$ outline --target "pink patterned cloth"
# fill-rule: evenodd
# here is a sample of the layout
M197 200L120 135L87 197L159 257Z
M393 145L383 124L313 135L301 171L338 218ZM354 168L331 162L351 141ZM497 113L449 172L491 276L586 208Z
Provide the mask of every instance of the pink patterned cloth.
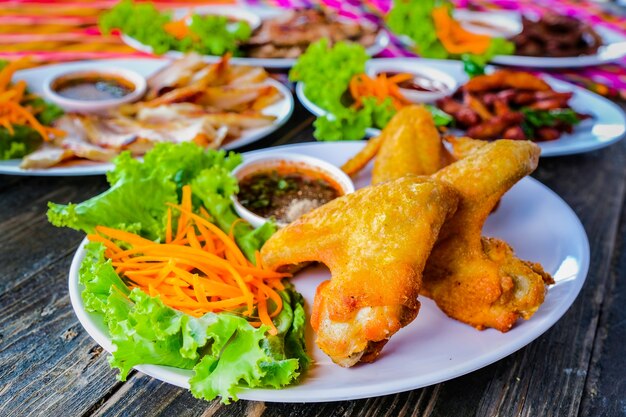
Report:
M600 4L588 1L558 0L455 0L456 6L460 8L467 8L475 10L514 10L522 13L531 12L540 14L547 10L576 17L594 25L608 28L626 35L626 18L611 14L604 10ZM580 85L600 94L614 98L626 99L626 58L616 63L574 70L555 70L547 72L553 76ZM342 16L358 19L363 18L380 23L391 6L391 0L369 0L359 1L355 0L341 1L326 0L314 1L301 1L277 0L273 1L251 0L246 3L258 5L264 4L278 7L291 8L310 7L318 5L336 10ZM391 45L378 56L382 57L415 56L394 39Z

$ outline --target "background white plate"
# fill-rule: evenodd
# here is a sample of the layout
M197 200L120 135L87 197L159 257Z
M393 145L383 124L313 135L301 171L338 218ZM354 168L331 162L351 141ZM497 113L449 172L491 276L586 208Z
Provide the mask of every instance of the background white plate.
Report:
M17 72L14 76L13 80L26 80L29 90L42 95L44 81L53 75L70 70L101 69L106 66L113 66L133 70L147 77L171 61L164 59L109 59L103 60L67 63L44 66ZM287 121L293 112L294 100L291 91L281 83L273 79L268 79L267 82L276 87L283 94L283 99L263 109L263 114L276 116L276 121L271 125L265 127L245 130L239 138L232 141L221 148L228 150L243 146L259 140L275 131ZM0 161L0 174L5 174L35 176L73 176L100 175L113 168L111 163L98 163L86 162L82 165L25 170L20 168L21 159Z
M512 55L499 55L494 57L490 62L494 64L520 67L533 68L555 69L560 68L580 68L610 63L618 60L626 56L626 37L619 33L610 29L601 27L593 27L603 40L603 45L598 50L596 54L571 57L539 57Z
M261 58L239 57L233 57L228 61L234 65L242 65L259 66L267 68L280 69L287 69L293 67L297 59L291 58ZM384 50L389 43L390 39L388 34L384 29L380 29L375 40L374 44L366 49L369 56L374 56ZM124 43L139 51L151 54L153 53L153 48L142 43L137 40L126 35L122 34L121 37ZM185 53L177 51L168 51L162 56L174 59L182 57ZM221 58L220 56L208 55L204 55L203 58L206 62L218 62Z
M470 372L492 363L516 351L534 340L560 319L574 301L584 282L589 267L589 245L584 229L573 211L556 194L534 179L526 178L521 181L502 199L500 207L488 220L484 230L486 235L505 239L512 245L519 257L541 263L547 271L555 277L556 283L548 292L545 302L530 320L520 322L506 334L492 329L481 331L451 319L441 312L431 300L421 297L422 306L416 320L396 334L384 348L381 356L376 362L347 369L339 367L314 345L313 329L307 327L307 346L315 362L300 384L280 390L266 389L244 389L238 396L243 399L280 402L321 402L363 398L410 390L441 382ZM78 282L78 269L85 252L81 244L73 260L69 275L69 289L72 305L79 320L88 333L106 350L110 352L112 345L105 326L99 316L86 312L80 295L82 289ZM253 152L245 155L256 155L285 152L300 153L320 158L339 166L365 146L363 142L338 142L290 145ZM308 316L317 285L331 276L324 267L315 267L299 272L292 281L305 298ZM163 366L145 365L136 367L139 371L163 381L186 388L192 372ZM355 179L358 188L367 185L371 176L371 166Z
M626 56L626 36L620 33L604 27L594 27L594 30L603 38L603 45L598 50L596 54L571 57L537 57L514 55L497 55L490 61L494 64L530 68L579 68L604 64L616 61ZM462 22L471 19L478 21L482 21L510 29L508 33L499 35L508 38L522 31L522 24L520 14L515 12L502 11L484 12L476 12L458 8L455 12L455 17ZM406 35L397 35L398 40L406 47L413 51L415 42ZM491 33L487 30L464 25L469 30L498 37L497 33ZM527 14L533 19L533 13Z
M626 116L619 106L607 99L586 89L574 85L548 76L543 77L556 91L574 91L574 95L570 101L572 108L581 113L590 114L592 118L585 120L578 125L571 134L563 134L558 140L537 143L542 149L541 157L567 155L587 152L608 146L620 140L626 132ZM410 63L416 67L427 66L447 72L461 84L465 83L468 79L460 62L447 60L436 60L416 58L390 58L386 59L371 59L365 67L383 65L388 68L391 62L397 62L403 64ZM325 115L327 112L309 100L304 93L304 87L303 83L297 83L295 91L298 98L305 108L317 116ZM379 135L381 130L374 128L368 128L365 135L369 137ZM462 131L455 131L450 132L462 134Z

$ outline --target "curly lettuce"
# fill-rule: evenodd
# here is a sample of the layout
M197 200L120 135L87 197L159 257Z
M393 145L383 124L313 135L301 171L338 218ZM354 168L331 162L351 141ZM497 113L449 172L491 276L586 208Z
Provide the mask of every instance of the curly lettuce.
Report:
M300 56L289 74L290 80L295 82L300 81L304 83L304 93L314 103L333 114L339 117L350 111L343 101L343 95L347 90L350 81L354 76L365 72L365 64L369 57L365 49L360 45L355 43L337 42L334 46L330 47L328 39L324 38L310 45L304 54Z
M26 125L12 125L10 129L4 127L0 127L0 160L15 159L21 158L37 149L42 144L43 139L39 133L31 127ZM56 120L63 115L63 110L55 104L46 101L40 97L29 93L19 104L30 108L32 113L38 122L46 126L50 125ZM0 60L0 70L6 66L9 61Z
M116 29L144 44L150 46L155 54L161 55L171 50L221 56L228 52L232 52L235 56L240 55L239 44L250 38L252 31L249 23L245 21L229 22L227 17L223 16L193 14L188 28L190 32L181 38L177 37L166 31L165 25L173 21L170 13L160 11L151 3L135 3L131 0L122 0L111 9L102 15L99 21L100 30L106 34Z
M280 293L284 304L283 310L275 319L278 335L271 336L266 333L267 327L254 328L244 318L228 313L208 313L201 317L195 318L166 306L158 297L152 297L138 289L129 290L104 255L105 246L100 243L89 243L86 247L86 255L79 270L79 279L84 288L82 295L87 312L102 314L114 347L109 361L111 366L119 370L118 378L123 381L134 366L145 364L165 365L194 371L189 383L192 395L209 401L219 396L225 404L236 399L241 387L267 387L280 388L295 381L311 362L305 351L304 334L305 317L302 297L289 285Z
M225 403L236 399L240 387L268 387L279 388L294 382L309 364L304 341L305 317L303 299L290 284L284 282L285 290L279 291L284 306L274 321L278 335L268 335L266 325L255 329L244 317L228 313L207 313L198 319L166 306L159 297L153 297L136 288L131 291L104 254L105 247L100 243L89 243L79 271L79 280L83 288L82 297L86 311L102 315L114 347L110 361L111 366L119 370L119 378L123 381L134 366L145 364L163 365L191 370L190 389L196 397L209 400L220 396ZM241 155L222 151L205 150L191 143L175 144L162 143L146 154L143 161L136 160L128 153L121 154L115 161L115 168L106 175L111 186L107 191L81 203L64 205L49 203L48 218L54 225L74 228L89 233L99 225L132 231L152 240L162 240L165 232L167 202L179 204L183 186L191 184L193 209L207 208L217 226L228 232L232 229L238 244L247 257L254 263L254 254L275 231L275 226L269 223L255 230L247 222L240 222L232 207L231 196L238 191L237 181L230 173L241 161Z
M127 152L122 153L114 160L115 168L106 175L110 186L107 191L81 203L63 205L49 202L48 219L54 226L68 227L91 234L96 226L100 225L134 232L154 241L163 241L167 216L167 203L179 203L182 187L191 183L196 207L202 202L221 229L228 233L238 217L232 206L231 198L238 190L237 180L229 174L241 161L241 155L223 151L205 150L192 143L173 144L161 143L146 154L143 161L136 160ZM235 238L245 255L254 263L254 252L275 232L275 227L271 222L256 230L246 222L237 222L233 229Z
M421 57L437 59L459 59L463 61L465 70L468 75L473 76L482 74L487 63L496 55L509 55L514 53L515 48L513 43L501 37L494 37L485 53L479 55L469 54L456 55L448 52L438 38L432 14L434 8L443 6L448 8L452 14L454 8L451 2L447 0L396 0L385 19L388 26L394 33L408 37L414 45L415 50Z
M339 42L330 48L328 39L323 39L310 45L304 54L300 56L289 75L291 81L301 81L304 86L304 93L308 99L328 112L325 116L318 117L314 123L315 130L314 134L315 138L322 141L359 140L365 136L367 128L384 128L397 111L389 98L381 101L373 97L362 100L363 106L359 109L353 108L347 97L347 93L350 81L354 76L364 73L366 62L369 58L364 47L359 44ZM437 125L448 125L452 119L439 110L434 120Z

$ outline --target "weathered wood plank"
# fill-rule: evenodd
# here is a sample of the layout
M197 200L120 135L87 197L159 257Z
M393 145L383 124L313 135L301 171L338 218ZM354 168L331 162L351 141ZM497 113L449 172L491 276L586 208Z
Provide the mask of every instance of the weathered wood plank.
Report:
M188 391L157 381L140 373L136 373L125 385L107 400L95 415L103 417L145 415L154 416L219 417L248 416L253 417L270 416L327 417L359 416L366 417L374 416L405 417L426 415L436 395L437 386L409 392L364 400L308 404L267 403L241 400L229 405L222 405L217 401L207 402L195 399ZM160 399L158 401L144 401L147 396ZM472 415L468 413L456 416Z
M536 177L563 197L578 214L586 229L592 250L590 270L586 283L577 300L563 318L548 332L537 341L517 354L498 363L489 386L485 391L477 415L484 416L577 416L584 389L590 359L598 326L598 319L606 294L606 284L617 231L617 225L626 189L626 142L608 149L581 156L553 159L542 159Z
M276 404L244 401L228 406L196 400L187 391L160 382L139 373L133 373L125 384L117 382L104 357L73 316L67 293L66 278L71 253L82 236L71 231L56 229L48 225L43 215L46 201L80 201L103 190L105 180L89 178L0 180L0 233L17 241L0 243L0 276L7 277L0 284L0 415L82 415L123 416L127 415L240 416L529 416L578 415L623 415L624 370L622 341L624 337L625 314L621 308L626 297L626 288L618 279L626 268L624 254L616 258L611 276L609 269L616 239L625 246L626 225L616 232L626 186L626 143L582 156L542 160L536 177L561 195L580 216L588 232L592 249L592 264L588 281L575 305L553 329L525 349L490 366L460 378L420 390L366 400L313 404ZM304 123L290 122L261 146L282 144L281 135L289 134L288 141L292 143L310 140L312 130ZM303 113L292 119L301 121L310 115Z
M67 277L71 256L65 256L30 279L0 295L0 382L0 416L30 415L35 416L73 416L82 414L109 392L115 390L119 384L110 369L102 350L81 327L72 311L67 290Z
M626 335L626 273L626 203L623 208L616 246L610 276L606 283L605 293L606 297L601 311L597 335L581 408L580 416L626 416L626 363L624 359Z
M8 188L14 186L19 183L22 179L21 177L0 174L0 193L7 189Z
M4 190L1 195L0 203L0 271L4 279L0 279L0 293L39 272L51 263L68 254L82 238L81 234L68 229L58 229L48 223L46 213L48 201L63 203L71 201L82 201L104 190L106 181L102 177L68 178L31 178L23 179L15 185Z

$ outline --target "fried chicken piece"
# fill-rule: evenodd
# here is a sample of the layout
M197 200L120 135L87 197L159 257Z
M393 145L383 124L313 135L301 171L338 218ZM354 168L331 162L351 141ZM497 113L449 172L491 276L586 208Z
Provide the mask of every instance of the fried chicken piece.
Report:
M317 334L317 344L335 362L346 368L360 362L374 361L390 337L417 317L420 305L417 298L421 286L422 270L443 223L456 210L457 196L452 187L444 183L423 177L408 176L397 180L367 187L332 201L300 218L277 232L266 242L261 251L263 262L274 270L313 261L323 262L330 269L332 278L319 286L316 293L311 322Z
M510 112L503 115L494 117L489 120L484 121L467 129L467 135L473 138L487 140L492 140L503 137L503 133L509 128L520 124L524 118L524 114L517 112Z
M473 78L466 83L462 88L464 91L472 93L494 90L498 90L511 88L523 90L544 91L551 90L549 84L540 78L530 73L507 70L500 70L488 75L480 75Z
M408 174L423 175L429 175L451 162L451 157L443 146L439 134L429 111L423 106L411 105L403 108L393 117L378 137L370 139L367 144L361 151L342 166L342 170L349 175L354 175L364 168L370 160L376 157L372 178L372 184L376 184L401 177Z
M383 140L375 160L372 175L372 184L376 184L401 177L408 174L421 175L430 175L444 166L447 159L446 153L431 114L424 106L406 106L395 115L383 131Z
M520 317L526 319L532 316L544 300L547 285L554 282L551 276L544 271L540 265L516 258L512 249L507 243L497 239L481 237L481 231L486 218L506 191L536 168L541 148L530 141L501 140L472 147L468 142L472 139L463 139L455 146L469 150L464 158L444 168L431 177L447 182L455 188L460 196L458 209L455 215L445 223L425 267L422 294L433 299L444 312L451 317L481 329L492 327L503 332L508 331Z

